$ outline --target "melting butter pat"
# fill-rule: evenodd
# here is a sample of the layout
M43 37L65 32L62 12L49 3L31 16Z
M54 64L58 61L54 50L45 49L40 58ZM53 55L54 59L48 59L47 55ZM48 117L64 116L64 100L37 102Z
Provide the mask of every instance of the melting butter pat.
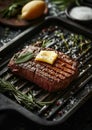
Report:
M38 61L47 62L45 63L53 64L56 59L57 59L58 55L58 54L54 52L56 51L50 51L42 50L42 52L41 50L37 56L36 56L35 60Z

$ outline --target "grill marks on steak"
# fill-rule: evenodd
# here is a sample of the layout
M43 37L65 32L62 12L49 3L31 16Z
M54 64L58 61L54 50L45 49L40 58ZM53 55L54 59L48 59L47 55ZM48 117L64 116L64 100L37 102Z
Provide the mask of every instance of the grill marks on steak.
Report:
M63 53L56 51L57 54L58 52L58 57L53 65L48 64L43 62L37 61L34 60L34 58L24 63L18 64L15 63L14 58L11 59L8 65L9 67L14 73L19 75L33 82L39 86L45 89L46 90L51 91L49 92L55 91L59 89L63 89L67 87L71 82L71 81L75 79L78 73L77 65L76 61L73 60L68 56ZM40 47L30 46L26 49L24 49L20 52L18 53L22 53L29 50L35 54L36 55L40 52L41 48ZM52 50L48 48L47 50Z

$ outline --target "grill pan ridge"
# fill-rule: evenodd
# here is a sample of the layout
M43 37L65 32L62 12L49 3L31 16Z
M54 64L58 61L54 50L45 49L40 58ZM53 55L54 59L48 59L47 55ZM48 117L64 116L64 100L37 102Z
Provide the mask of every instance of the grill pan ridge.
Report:
M29 28L28 30L24 32L24 36L23 34L18 36L15 41L14 41L6 48L0 52L0 59L1 57L0 64L0 77L3 78L8 81L15 85L16 88L24 93L28 93L31 89L36 99L40 101L51 100L54 102L50 105L46 105L44 106L40 109L34 109L33 111L27 110L23 105L19 104L8 95L4 95L0 94L0 110L5 110L10 109L18 112L32 121L45 126L51 126L63 123L66 119L80 107L92 94L92 81L91 83L92 77L92 54L91 50L92 50L91 36L91 32L87 32L87 31L77 27L75 27L69 23L61 19L54 17L52 17L47 19L42 23L36 27L32 29ZM25 46L29 45L30 43L34 43L39 40L44 40L44 42L47 38L50 43L45 47L51 47L58 50L62 51L67 54L76 59L79 63L79 72L80 72L78 77L68 88L63 91L58 92L54 93L49 93L44 90L40 88L34 84L11 73L7 66L8 63L13 54L24 47ZM79 48L77 47L80 45L76 44L68 48L65 43L64 44L62 40L60 40L60 33L61 35L63 31L63 33L65 38L69 40L70 36L73 36L73 34L83 35L87 40L84 41L90 41L88 42L90 43L85 45L89 48L82 52L80 49L80 53L78 52ZM70 48L74 48L75 47L74 51L70 50ZM61 43L61 49L59 46ZM54 26L54 31L53 29ZM6 58L1 58L4 57Z

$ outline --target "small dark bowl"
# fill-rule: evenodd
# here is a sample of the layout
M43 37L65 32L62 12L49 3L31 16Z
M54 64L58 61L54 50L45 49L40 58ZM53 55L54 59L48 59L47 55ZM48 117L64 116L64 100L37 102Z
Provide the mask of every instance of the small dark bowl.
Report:
M75 7L87 7L92 8L88 6L86 6L82 5L84 6L80 5L82 6L78 6L75 4L71 4L65 11L65 13L67 17L68 18L73 21L76 22L84 24L90 24L88 23L92 24L92 19L85 19L81 20L83 19L78 19L71 16L70 13L71 9L73 9Z
M88 6L92 7L92 0L78 0L78 2L82 5Z

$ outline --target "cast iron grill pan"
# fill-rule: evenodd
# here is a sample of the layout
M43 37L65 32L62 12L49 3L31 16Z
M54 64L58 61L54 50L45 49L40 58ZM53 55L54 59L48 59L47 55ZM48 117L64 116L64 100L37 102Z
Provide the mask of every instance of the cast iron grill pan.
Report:
M18 104L15 100L14 101L10 95L4 95L0 94L0 110L5 110L10 109L18 112L32 121L45 126L51 126L59 124L63 122L76 110L91 96L92 92L92 81L91 83L92 77L92 45L90 37L91 37L91 33L81 29L82 28L74 27L69 23L58 18L52 17L54 18L49 18L46 20L41 24L33 29L29 29L24 32L24 34L18 36L15 41L11 42L5 49L0 52L0 59L1 57L0 64L0 78L3 78L8 81L12 83L16 88L22 92L27 94L31 90L33 94L38 101L53 101L53 103L52 104L43 106L41 109L35 108L36 109L30 111L20 104ZM79 62L79 67L78 65L79 70L79 74L77 79L71 83L69 87L65 90L53 93L49 93L41 88L40 88L33 83L21 78L20 77L15 75L8 69L7 65L10 59L14 54L14 53L18 51L27 45L36 43L37 46L43 46L39 44L37 44L41 42L42 43L48 42L45 47L50 47L60 51L62 51L66 54L75 59ZM78 38L79 36L79 40L82 40L83 44L79 45L80 41L76 41L77 36ZM82 36L83 36L85 40L83 42ZM74 38L75 36L75 40L74 42ZM39 42L37 43L37 41L41 41Z

